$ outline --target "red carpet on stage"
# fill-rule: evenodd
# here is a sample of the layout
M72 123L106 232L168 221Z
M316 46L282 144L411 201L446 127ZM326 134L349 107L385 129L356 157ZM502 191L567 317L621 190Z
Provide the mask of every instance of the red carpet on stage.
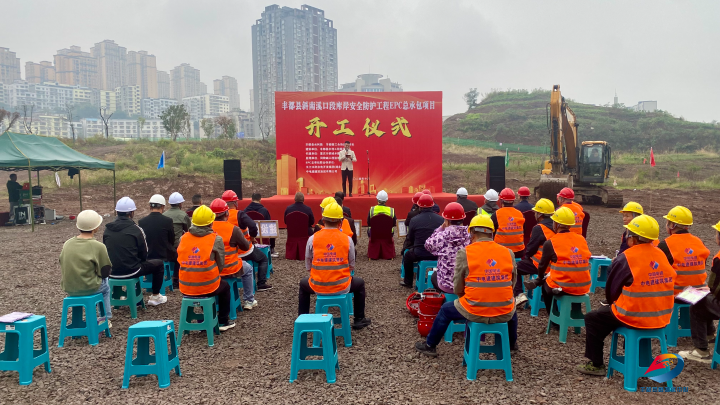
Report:
M366 220L369 211L372 206L377 205L377 201L376 196L372 195L346 197L343 205L351 209L354 220L362 220L363 226L367 226ZM280 228L285 228L284 215L286 208L290 205L294 203L294 195L282 195L262 199L261 203L267 208L273 220L278 220ZM387 206L394 208L397 219L405 219L412 206L412 198L414 194L390 194ZM320 202L329 195L306 195L304 203L312 209L316 222L321 218ZM447 193L436 193L432 196L441 209L441 212L448 203L457 201L456 195ZM485 201L484 196L480 195L470 195L469 199L476 202L479 206L483 205ZM244 199L238 202L239 209L243 209L252 201L249 199Z

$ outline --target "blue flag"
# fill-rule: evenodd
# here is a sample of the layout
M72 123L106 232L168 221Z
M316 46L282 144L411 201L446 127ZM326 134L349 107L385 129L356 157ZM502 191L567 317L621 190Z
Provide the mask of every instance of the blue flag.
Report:
M165 164L165 152L163 151L160 158L157 168L158 169L164 168Z

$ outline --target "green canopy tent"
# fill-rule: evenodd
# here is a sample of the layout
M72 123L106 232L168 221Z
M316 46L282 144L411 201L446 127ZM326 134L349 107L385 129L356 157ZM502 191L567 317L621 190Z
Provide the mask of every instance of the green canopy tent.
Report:
M113 197L115 201L115 163L103 161L83 154L74 150L56 138L5 132L0 137L0 170L9 171L28 171L30 187L32 191L32 171L48 170L55 171L73 169L99 170L104 169L113 171ZM80 203L80 207L82 211L82 195L81 176L78 172ZM34 209L32 205L32 192L30 193L32 228L34 232Z

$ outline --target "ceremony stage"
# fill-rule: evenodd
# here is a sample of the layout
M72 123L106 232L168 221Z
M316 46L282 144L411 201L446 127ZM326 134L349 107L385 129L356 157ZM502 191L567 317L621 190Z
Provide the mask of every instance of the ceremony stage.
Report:
M362 220L363 226L367 226L367 216L371 207L377 204L376 196L372 195L365 195L361 196L346 197L343 205L351 209L354 220ZM294 203L294 195L277 195L269 198L263 198L261 202L269 211L272 219L278 220L280 228L285 228L284 215L286 208L290 205ZM412 206L412 198L415 194L402 194L390 194L387 205L395 210L396 219L405 219ZM306 195L304 203L312 209L316 223L321 217L320 202L330 195ZM447 204L457 200L456 195L448 193L435 193L432 196L442 211ZM468 198L478 204L478 206L482 206L485 201L484 196L480 195L470 195ZM252 201L246 198L238 202L239 209L243 209Z

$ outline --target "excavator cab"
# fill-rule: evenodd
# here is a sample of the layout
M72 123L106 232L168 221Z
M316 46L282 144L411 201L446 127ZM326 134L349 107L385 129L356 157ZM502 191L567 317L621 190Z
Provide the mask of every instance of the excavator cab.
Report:
M577 176L577 180L584 183L603 183L608 177L611 166L611 149L607 142L601 141L583 141L579 153L579 164Z

